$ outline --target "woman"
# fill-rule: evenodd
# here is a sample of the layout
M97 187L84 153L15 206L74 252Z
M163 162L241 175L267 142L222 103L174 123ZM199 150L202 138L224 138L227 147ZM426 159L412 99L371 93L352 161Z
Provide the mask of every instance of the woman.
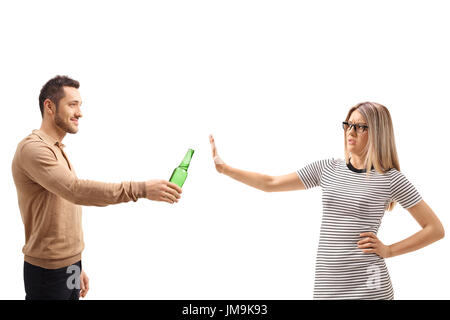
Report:
M318 251L316 261L314 291L314 299L393 299L393 289L384 259L420 249L444 237L444 230L440 221L415 188L401 172L397 155L392 123L389 111L385 106L370 101L358 104L350 109L343 124L344 134L345 160L332 158L316 161L293 173L280 176L273 176L240 170L226 165L219 156L212 135L210 137L213 157L217 171L245 184L267 192L302 190L319 186L322 188L323 212ZM409 211L422 227L420 231L405 240L386 246L376 235L385 210L391 211L397 202Z

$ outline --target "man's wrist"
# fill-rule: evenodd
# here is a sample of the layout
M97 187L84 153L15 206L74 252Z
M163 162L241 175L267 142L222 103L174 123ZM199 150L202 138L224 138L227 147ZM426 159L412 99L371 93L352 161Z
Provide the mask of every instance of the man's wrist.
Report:
M136 197L139 198L146 198L146 182L144 181L142 182L136 182L134 183L136 187Z

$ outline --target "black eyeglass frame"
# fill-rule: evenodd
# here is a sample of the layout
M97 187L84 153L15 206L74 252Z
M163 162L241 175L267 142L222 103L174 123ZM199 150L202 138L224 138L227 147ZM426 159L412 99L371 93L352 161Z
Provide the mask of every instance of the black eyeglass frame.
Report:
M342 124L343 130L347 130L350 129L351 132L352 128L353 127L354 127L356 132L361 133L365 132L369 127L367 125L355 124L350 124L346 121L342 122ZM345 127L347 124L348 128L346 129Z

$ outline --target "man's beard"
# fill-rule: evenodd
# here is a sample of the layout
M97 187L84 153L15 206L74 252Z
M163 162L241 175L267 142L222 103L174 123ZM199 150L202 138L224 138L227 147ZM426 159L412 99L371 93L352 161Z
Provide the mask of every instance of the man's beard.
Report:
M63 121L63 120L59 115L58 110L55 115L55 124L61 129L65 132L70 133L75 133L78 131L72 127L68 124Z

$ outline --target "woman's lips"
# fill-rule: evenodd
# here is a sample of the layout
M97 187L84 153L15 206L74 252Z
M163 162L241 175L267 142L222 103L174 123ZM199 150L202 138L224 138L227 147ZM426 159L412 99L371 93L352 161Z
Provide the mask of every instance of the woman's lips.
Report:
M348 141L348 145L349 144L353 145L357 143L356 142L355 140L349 139Z

